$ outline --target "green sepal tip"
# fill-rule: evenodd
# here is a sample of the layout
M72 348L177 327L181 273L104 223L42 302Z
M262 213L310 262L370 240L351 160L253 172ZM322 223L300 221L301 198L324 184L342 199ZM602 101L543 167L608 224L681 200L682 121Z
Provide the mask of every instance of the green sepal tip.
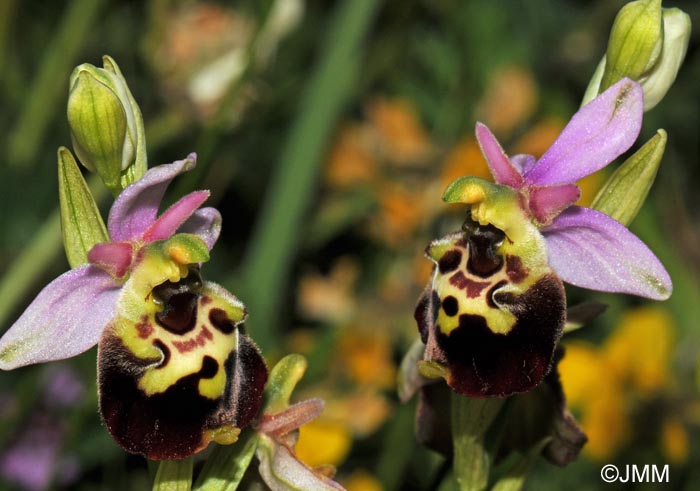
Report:
M71 268L75 268L88 262L87 255L94 245L109 241L108 233L95 201L83 176L71 152L66 147L60 147L57 152L58 160L58 178L61 227L65 252Z
M664 152L668 134L660 128L655 135L621 165L609 178L597 194L592 204L593 208L610 216L625 225L629 225L636 216L643 204L655 179Z

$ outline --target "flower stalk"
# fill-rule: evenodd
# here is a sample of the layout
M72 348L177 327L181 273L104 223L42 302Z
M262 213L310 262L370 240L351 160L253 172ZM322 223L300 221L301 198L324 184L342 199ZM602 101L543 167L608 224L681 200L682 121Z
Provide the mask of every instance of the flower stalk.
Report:
M484 491L487 486L493 457L485 447L484 437L503 405L505 399L489 397L483 398L468 398L452 392L451 397L451 415L454 452L453 468L460 491Z
M152 491L191 491L193 467L193 459L190 457L182 460L172 461L163 461L159 464Z

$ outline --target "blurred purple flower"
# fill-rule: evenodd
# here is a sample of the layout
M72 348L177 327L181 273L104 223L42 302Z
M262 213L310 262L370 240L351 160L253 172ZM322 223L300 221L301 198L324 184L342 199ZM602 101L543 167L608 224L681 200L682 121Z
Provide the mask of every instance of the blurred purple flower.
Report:
M63 433L56 427L37 425L32 425L31 429L24 434L21 438L4 453L0 460L0 471L7 480L18 483L24 488L31 491L39 491L47 489L53 478L59 449Z
M30 491L38 491L47 489L53 481L68 484L75 481L80 471L79 463L74 456L61 456L61 449L65 433L65 422L62 418L62 410L77 403L84 392L85 387L75 371L68 366L64 365L44 371L39 405L32 410L27 425L22 425L13 442L0 456L0 473L6 480L14 482Z
M531 155L516 155L509 158L488 128L479 122L476 126L476 135L495 181L518 191L522 204L547 241L550 265L565 282L584 288L612 292L623 292L660 300L668 298L672 290L671 278L659 261L646 245L623 225L605 214L592 209L573 205L580 198L580 190L574 182L606 166L630 147L636 139L641 127L643 112L643 92L640 85L629 79L622 79L576 113L553 144L538 161Z
M48 374L48 378L44 395L44 401L47 406L69 407L75 405L82 397L85 391L85 385L74 370L67 366L60 366L52 369Z
M220 232L221 215L215 208L198 209L209 195L208 191L195 191L183 197L158 217L158 210L163 196L170 182L178 175L196 165L196 154L190 154L187 159L152 168L138 181L126 188L116 199L110 211L108 225L111 242L95 245L88 255L89 263L70 270L54 280L42 290L32 303L0 340L0 369L8 370L26 365L68 358L86 351L97 343L104 328L114 315L115 304L128 274L139 262L143 248L151 242L168 238L178 231L197 235L211 250Z

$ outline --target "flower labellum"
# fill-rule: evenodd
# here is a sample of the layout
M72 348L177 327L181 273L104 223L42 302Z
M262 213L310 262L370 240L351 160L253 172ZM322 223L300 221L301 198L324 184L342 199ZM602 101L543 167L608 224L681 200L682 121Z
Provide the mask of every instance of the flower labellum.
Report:
M482 226L468 217L462 231L432 242L426 253L435 264L433 280L416 307L415 316L425 347L424 361L419 363L419 369L427 376L425 363L438 364L445 368L445 380L458 393L472 397L494 396L501 397L531 390L549 373L556 345L561 335L565 320L566 304L563 286L548 264L542 249L526 242L510 242L502 231L491 225Z
M203 282L196 265L189 265L189 271L177 281L167 281L154 287L145 298L130 289L139 290L137 270L126 284L117 305L117 314L104 331L99 343L98 372L100 411L108 429L117 442L129 452L142 454L153 460L181 459L203 449L213 440L224 445L235 442L241 429L253 419L260 408L262 393L267 376L266 366L255 345L245 334L242 323L246 315L243 305L223 288L210 282ZM149 249L147 255L160 255L177 236ZM142 264L147 267L148 256Z

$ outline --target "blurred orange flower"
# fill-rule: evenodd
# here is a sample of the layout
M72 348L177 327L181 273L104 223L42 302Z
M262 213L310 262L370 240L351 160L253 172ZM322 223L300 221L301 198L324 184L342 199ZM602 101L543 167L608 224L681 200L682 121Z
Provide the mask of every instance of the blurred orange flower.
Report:
M508 65L501 68L494 73L483 97L476 110L477 118L488 126L496 134L509 134L518 126L522 124L530 118L536 109L538 101L538 95L536 83L531 72L522 66Z
M369 135L366 127L359 124L347 124L340 129L333 146L325 170L325 179L329 185L337 187L346 187L371 183L377 176L377 159L370 151Z
M411 103L402 99L376 98L369 103L366 110L369 122L377 133L385 157L391 161L400 164L411 164L422 163L431 151L430 140Z
M443 189L454 180L465 175L470 175L490 181L494 181L479 146L472 132L472 134L461 139L450 151L445 158L442 169L440 178L441 186Z

